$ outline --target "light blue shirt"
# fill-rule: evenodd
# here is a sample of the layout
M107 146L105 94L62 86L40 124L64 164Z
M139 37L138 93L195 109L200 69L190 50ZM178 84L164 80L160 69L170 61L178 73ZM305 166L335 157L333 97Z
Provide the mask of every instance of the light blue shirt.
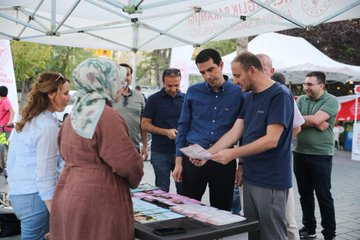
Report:
M20 133L13 129L8 156L7 164L9 191L9 195L20 195L34 193L38 192L42 200L51 200L53 195L60 172L62 162L57 145L58 127L56 118L47 110L31 120L31 122L27 122Z

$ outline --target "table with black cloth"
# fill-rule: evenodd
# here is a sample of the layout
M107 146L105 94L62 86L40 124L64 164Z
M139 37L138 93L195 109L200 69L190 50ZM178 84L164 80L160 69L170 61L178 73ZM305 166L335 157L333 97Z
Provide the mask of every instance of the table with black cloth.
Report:
M244 221L221 226L217 226L205 223L186 217L184 218L176 219L164 221L142 224L135 221L135 232L136 238L140 239L149 240L191 240L191 239L198 240L210 240L230 236L248 232L259 231L259 225L258 221L248 219ZM166 227L180 227L185 228L187 232L182 234L177 234L165 236L160 236L153 233L154 229L160 228L164 228Z
M143 223L135 221L135 235L137 239L152 240L161 240L190 239L199 240L214 239L237 235L243 233L254 232L259 231L259 222L256 220L247 219L238 222L222 225L216 225L200 221L190 217L185 216L179 218L167 220ZM181 228L181 230L185 229L185 233L173 233L169 235L163 236L154 233L154 230L159 229L166 229L168 228ZM138 199L146 202L150 201L146 200L146 194L151 194L155 194L150 192L157 188L149 184L145 184L142 186L151 190L144 190L141 188L134 192L139 192L145 193L145 195L137 195ZM159 192L155 192L160 196L166 198L170 196L175 198L180 197L180 198L184 197L177 194L164 192L164 191ZM169 205L157 200L153 200L149 202L153 204L161 208L169 209ZM199 202L199 208L206 205ZM191 202L194 199L190 199Z

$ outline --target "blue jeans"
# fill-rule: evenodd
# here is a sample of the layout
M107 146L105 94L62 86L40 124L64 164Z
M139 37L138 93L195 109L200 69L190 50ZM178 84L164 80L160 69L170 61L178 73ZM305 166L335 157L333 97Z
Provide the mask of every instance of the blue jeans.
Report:
M168 153L164 153L152 152L150 161L153 166L154 171L155 175L155 185L163 190L167 192L169 192L170 184L170 175L173 170L175 166L175 154ZM181 194L181 183L175 183L178 195L179 194Z
M49 232L49 213L44 201L42 201L38 193L31 193L33 194L15 195L10 195L10 200L14 211L16 215L21 222L21 240L43 240L45 235L45 234Z
M332 156L316 155L302 154L294 152L293 154L294 158L294 171L297 182L303 216L302 221L303 225L311 232L316 231L315 205L314 198L314 190L316 195L320 209L322 232L325 237L329 236L330 237L335 236L336 226L334 204L331 192L331 182L332 160Z
M241 209L241 203L240 194L240 190L239 185L238 187L235 183L234 188L233 199L232 203L232 207L231 212L234 214L238 214L239 216Z

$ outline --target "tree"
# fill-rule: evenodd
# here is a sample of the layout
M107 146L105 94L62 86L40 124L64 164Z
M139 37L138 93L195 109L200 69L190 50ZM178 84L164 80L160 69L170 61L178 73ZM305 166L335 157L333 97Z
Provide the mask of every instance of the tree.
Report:
M224 56L236 50L236 39L230 39L228 40L224 40L211 42L207 43L202 47L203 49L207 48L211 48L215 49L219 52L221 56Z
M13 58L17 89L21 90L22 94L21 95L20 105L21 107L26 100L27 94L29 91L33 82L37 79L39 74L46 71L61 73L71 80L71 74L76 65L85 59L93 56L93 54L83 49L70 47L54 46L40 44L27 42L22 42L12 41L11 46Z
M171 53L171 49L162 49L160 50L156 50L149 52L145 52L143 56L142 60L137 66L137 80L139 84L146 85L150 85L161 86L162 82L161 77L162 70L169 67L170 63Z
M279 32L281 33L294 36L303 37L322 52L331 58L337 61L348 64L356 65L360 65L360 19L350 20L337 22L327 23L322 24L308 31L301 29L292 29Z
M72 78L72 73L75 67L80 63L86 59L94 56L93 52L80 48L70 47L57 46L53 46L53 52L51 60L48 65L47 67L47 71L56 72L62 73L65 76L70 79Z
M26 97L29 90L37 75L45 69L47 64L51 58L52 47L47 45L43 45L34 43L12 41L11 44L15 75L16 79L17 89L22 91L20 103L20 107L25 100L26 102Z
M307 31L303 29L293 29L282 31L280 33L304 38L326 55L335 60L347 64L360 65L360 19L354 19L345 21L335 22L322 24L312 29ZM327 82L326 87L328 92L336 96L341 96L351 94L353 94L353 90L356 83L349 82L345 83L335 82ZM292 85L291 88L292 92L296 95L304 94L303 90L301 85Z

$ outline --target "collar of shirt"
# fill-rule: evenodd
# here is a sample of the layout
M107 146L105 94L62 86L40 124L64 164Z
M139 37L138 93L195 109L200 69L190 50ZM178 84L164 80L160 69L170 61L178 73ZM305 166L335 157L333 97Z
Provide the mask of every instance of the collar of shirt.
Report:
M161 92L161 96L165 97L169 97L173 98L174 97L172 97L166 92L164 87L159 91ZM175 96L174 98L175 98L179 97L184 95L184 93L183 93L179 90Z
M224 84L217 89L220 91L225 91L228 87L231 84L228 81L228 77L225 75L223 75L223 76L225 80ZM206 87L207 87L208 92L209 91L213 91L211 86L207 83L209 82L204 82Z
M0 98L0 103L6 99L7 99L7 96L4 96Z
M129 87L128 90L128 95L122 95L125 97L129 97L133 95L133 93L131 89Z
M306 95L306 99L305 97L306 100L315 101L315 102L320 100L324 98L324 97L329 93L325 90L323 94L317 99L316 100L312 100L309 96Z

